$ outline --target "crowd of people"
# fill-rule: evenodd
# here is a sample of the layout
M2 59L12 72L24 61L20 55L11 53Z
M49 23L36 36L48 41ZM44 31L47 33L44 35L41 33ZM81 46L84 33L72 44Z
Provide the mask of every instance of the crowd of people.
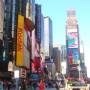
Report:
M34 82L32 83L33 89L31 90L45 90L45 88L56 88L56 90L59 90L59 88L64 86L64 83L63 86L60 82L48 80L49 81L43 80L41 78L40 82Z

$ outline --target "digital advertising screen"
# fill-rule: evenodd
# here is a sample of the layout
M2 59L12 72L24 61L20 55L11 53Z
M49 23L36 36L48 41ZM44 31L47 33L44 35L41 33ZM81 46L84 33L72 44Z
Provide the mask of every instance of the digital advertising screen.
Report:
M78 48L78 33L72 33L74 32L70 33L67 33L66 39L67 37L67 42L68 48Z
M80 58L79 49L77 48L68 48L68 54L69 64L79 64L80 60Z

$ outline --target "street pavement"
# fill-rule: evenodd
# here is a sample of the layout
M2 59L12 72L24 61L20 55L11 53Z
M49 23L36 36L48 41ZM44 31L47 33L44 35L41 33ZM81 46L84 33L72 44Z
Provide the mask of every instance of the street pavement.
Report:
M47 88L44 90L58 90L55 88ZM59 90L66 90L64 88L60 88Z
M56 90L56 88L47 88L44 90Z

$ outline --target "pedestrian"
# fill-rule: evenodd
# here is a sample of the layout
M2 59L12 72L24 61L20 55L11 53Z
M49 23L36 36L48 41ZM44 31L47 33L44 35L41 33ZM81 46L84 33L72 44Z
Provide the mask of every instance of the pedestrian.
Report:
M59 90L59 87L57 81L56 84L56 90Z
M43 80L41 78L39 86L39 90L45 90L45 84Z

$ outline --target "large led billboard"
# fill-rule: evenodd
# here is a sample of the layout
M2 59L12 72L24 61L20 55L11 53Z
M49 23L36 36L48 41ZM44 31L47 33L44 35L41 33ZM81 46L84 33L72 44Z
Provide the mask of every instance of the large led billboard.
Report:
M80 53L79 55L79 49L77 48L68 48L68 54L69 64L79 64L80 62L80 55L79 57Z
M67 33L67 37L65 38L67 38L67 42L68 48L78 48L78 34L74 32L70 32L72 33Z
M23 51L24 47L23 49L24 36L24 16L18 15L18 21L17 34L17 43L16 56L16 65L19 66L23 66L24 62L24 58L23 54L24 50Z

